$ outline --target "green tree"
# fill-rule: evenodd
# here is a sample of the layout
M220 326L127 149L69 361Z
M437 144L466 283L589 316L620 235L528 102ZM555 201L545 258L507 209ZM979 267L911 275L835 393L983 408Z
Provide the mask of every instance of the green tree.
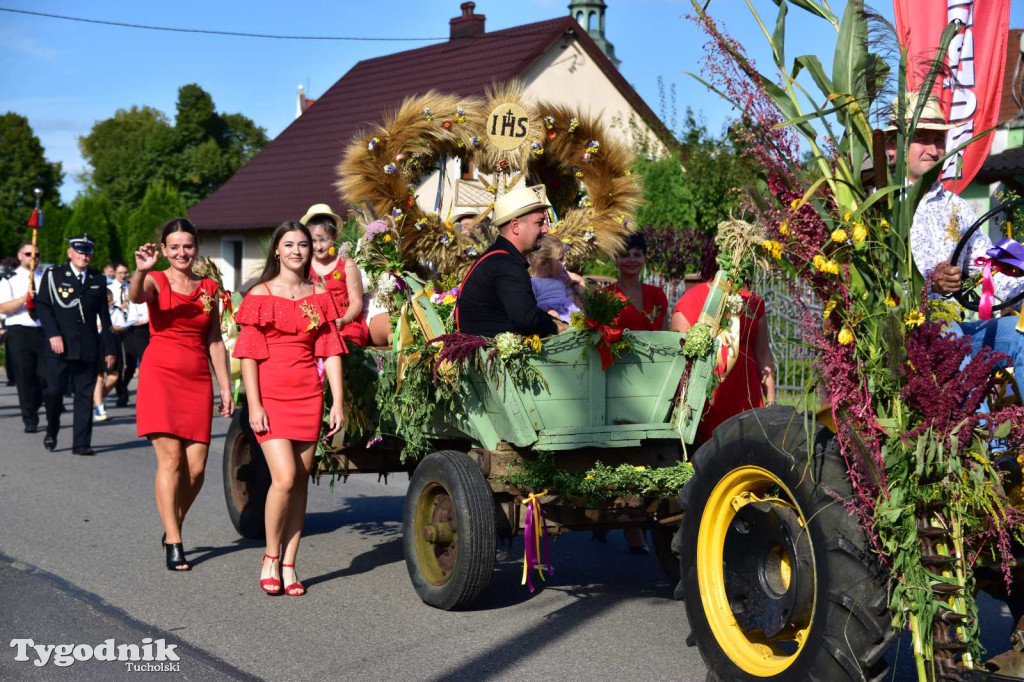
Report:
M42 188L44 200L60 205L59 189L64 177L61 163L47 161L40 140L34 133L27 118L11 111L0 116L0 256L9 256L14 254L20 240L30 237L31 232L26 226L35 202L33 189Z
M639 172L643 189L644 199L634 217L638 225L644 226L648 225L665 226L672 225L681 226L694 225L697 217L692 190L687 175L683 170L680 160L671 154L658 159L639 158L635 165L635 172Z
M264 130L242 114L222 114L217 112L212 97L197 84L188 84L179 89L173 126L165 114L148 107L134 107L116 112L112 118L96 123L89 134L80 138L82 152L92 169L84 178L90 187L107 193L118 216L129 215L139 207L150 185L163 180L175 188L187 207L216 190L269 141Z
M92 263L93 267L100 268L115 259L120 259L122 255L116 229L112 220L113 209L109 198L105 193L88 191L78 195L72 205L72 214L64 227L63 234L65 238L86 234L95 241L95 249Z
M65 227L70 219L72 211L70 207L63 205L58 205L48 202L44 202L42 209L44 216L44 226L38 230L37 243L39 249L40 261L46 263L60 263L66 260L66 251L68 246L64 232Z
M175 131L164 114L154 108L134 106L127 110L121 108L110 118L97 122L88 135L79 138L79 145L83 156L91 168L82 178L90 188L106 193L115 207L125 204L136 206L141 201L150 182L162 178L167 171L167 163L176 152Z
M162 224L171 218L185 216L186 207L177 190L168 183L161 181L156 181L149 186L139 207L128 217L122 241L127 256L131 256L140 245L157 241L158 236L157 231Z

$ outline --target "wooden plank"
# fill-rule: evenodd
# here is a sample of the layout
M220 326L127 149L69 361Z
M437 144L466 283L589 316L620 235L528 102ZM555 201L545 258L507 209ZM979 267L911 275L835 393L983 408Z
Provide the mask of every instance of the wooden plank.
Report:
M596 426L606 425L606 373L602 369L600 355L595 349L590 349L588 356L590 366L587 387L589 418L585 423Z
M642 441L637 440L604 441L598 440L576 443L550 443L539 439L533 449L540 451L560 451L573 450L584 447L609 448L639 447Z
M670 419L674 400L685 366L685 358L678 354L672 360L665 374L656 398L652 403L646 421L650 423L660 422L665 423Z

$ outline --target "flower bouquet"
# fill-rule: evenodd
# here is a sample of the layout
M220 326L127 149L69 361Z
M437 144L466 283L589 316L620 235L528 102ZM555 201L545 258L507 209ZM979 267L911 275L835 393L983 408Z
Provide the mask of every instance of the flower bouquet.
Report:
M979 414L995 381L995 367L1005 358L984 350L972 356L970 343L950 333L951 304L928 301L926 283L914 266L908 238L918 201L936 180L940 164L911 186L905 186L907 149L925 101L910 110L905 89L906 52L894 66L867 39L884 27L857 2L848 2L842 18L833 15L825 2L781 3L774 34L765 29L778 70L776 78L761 74L707 13L694 3L694 18L711 37L703 82L730 101L743 113L735 131L763 171L746 207L759 234L759 268L808 283L820 300L822 313L805 310L804 341L817 352L816 368L825 405L818 418L834 426L854 494L837 500L858 517L882 569L891 577L890 610L894 627L910 629L919 679L936 679L976 665L981 653L974 589L976 568L983 563L996 566L1010 588L1013 567L1012 542L1024 540L1024 513L1000 474L1000 461L1020 456L1007 448L1019 447L1023 411L1018 406ZM787 6L803 8L838 33L832 75L827 74L816 56L806 54L786 63L785 27ZM881 133L874 131L868 117L888 104L887 87L896 97L899 120L909 120L895 131L895 164L886 164ZM860 171L865 158L874 158L874 181L866 184ZM739 262L721 265L731 281L744 280ZM930 92L941 67L932 63L921 90ZM952 24L944 33L936 54L944 54L956 30ZM798 139L810 153L808 164L801 164ZM758 24L766 27L752 5L748 4Z

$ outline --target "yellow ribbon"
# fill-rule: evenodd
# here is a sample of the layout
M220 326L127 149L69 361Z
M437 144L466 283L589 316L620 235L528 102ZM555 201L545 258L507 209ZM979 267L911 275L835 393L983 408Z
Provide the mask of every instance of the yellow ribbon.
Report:
M396 381L396 393L400 387L404 379L405 372L409 364L417 359L419 354L408 355L406 351L414 342L408 313L410 304L407 300L400 309L397 327L393 343L397 358L396 363L397 376Z
M543 530L540 513L540 498L548 494L548 490L546 489L538 493L533 493L529 494L522 504L527 507L527 513L532 515L533 519L532 527L533 531L533 537L529 538L524 538L524 542L529 542L533 544L535 549L534 555L536 559L538 572L542 581L546 581L543 569L543 562L541 558L540 545L541 534ZM529 567L528 562L529 552L524 552L524 562L522 579L521 584L526 586Z
M1024 314L1020 314L1022 315L1018 315L1018 322L1015 328L1016 331L1024 334Z

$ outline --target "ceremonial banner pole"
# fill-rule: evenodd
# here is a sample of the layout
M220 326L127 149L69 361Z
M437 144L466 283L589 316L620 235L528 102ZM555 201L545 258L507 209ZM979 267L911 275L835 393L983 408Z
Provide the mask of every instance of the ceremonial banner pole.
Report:
M931 62L936 56L941 33L950 22L957 21L960 29L947 50L944 60L950 74L936 80L935 92L954 127L947 132L946 149L952 150L974 136L995 126L998 121L1007 52L1010 0L893 0L899 42L908 51L907 90L918 90ZM953 155L944 164L941 180L948 191L962 192L981 168L991 148L993 136L989 134Z
M37 261L38 239L38 228L43 227L43 216L40 206L40 201L44 191L40 188L36 188L32 191L35 197L35 206L31 214L27 225L32 228L32 254L30 262L28 285L28 290L25 303L26 309L34 319L35 315L34 297L35 295L35 271L38 265Z

